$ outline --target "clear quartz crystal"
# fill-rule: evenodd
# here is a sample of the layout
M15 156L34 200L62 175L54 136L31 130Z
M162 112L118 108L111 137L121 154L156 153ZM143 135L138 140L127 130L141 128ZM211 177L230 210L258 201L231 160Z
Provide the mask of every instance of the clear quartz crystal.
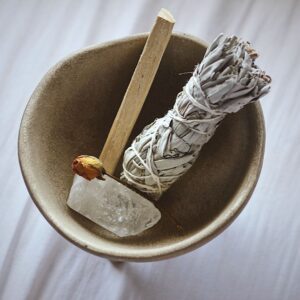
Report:
M148 200L132 190L120 183L116 180L106 175L104 177L104 181L97 179L89 181L75 174L73 183L67 203L69 207L101 226L121 237L139 234L145 230L155 225L160 220L161 215L158 209Z

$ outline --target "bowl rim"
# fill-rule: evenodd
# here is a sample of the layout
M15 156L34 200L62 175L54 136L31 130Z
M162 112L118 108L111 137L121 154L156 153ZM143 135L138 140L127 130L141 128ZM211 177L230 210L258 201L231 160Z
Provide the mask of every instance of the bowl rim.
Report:
M257 127L258 142L255 148L253 158L245 176L232 199L235 199L223 209L221 213L200 231L185 239L162 247L150 249L139 249L137 250L124 248L123 252L115 246L108 249L100 249L80 239L72 232L60 225L54 217L49 214L43 206L43 201L39 195L34 183L34 178L30 170L26 152L26 138L28 134L26 124L30 122L32 112L31 107L38 99L41 91L53 74L65 63L79 55L94 51L100 48L106 48L114 45L139 39L146 39L149 33L142 33L86 47L74 52L60 60L47 71L35 89L26 106L20 124L18 139L18 157L22 175L29 194L31 198L43 216L54 229L66 239L75 245L84 250L95 255L107 258L113 261L131 261L140 262L155 261L169 258L184 254L197 248L205 244L221 233L233 222L243 209L248 202L256 186L262 168L265 145L265 127L263 113L259 100L253 104L257 114ZM208 44L202 40L194 36L188 34L175 32L171 35L175 37L195 42L207 48Z

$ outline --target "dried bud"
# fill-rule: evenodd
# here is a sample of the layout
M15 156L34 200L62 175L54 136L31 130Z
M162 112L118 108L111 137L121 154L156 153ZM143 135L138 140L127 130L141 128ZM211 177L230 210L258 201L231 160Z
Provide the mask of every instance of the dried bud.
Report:
M83 177L88 180L93 180L91 179L97 178L103 180L103 175L105 172L102 162L97 158L93 156L83 155L81 155L74 159L73 163L72 164L72 168L73 172Z

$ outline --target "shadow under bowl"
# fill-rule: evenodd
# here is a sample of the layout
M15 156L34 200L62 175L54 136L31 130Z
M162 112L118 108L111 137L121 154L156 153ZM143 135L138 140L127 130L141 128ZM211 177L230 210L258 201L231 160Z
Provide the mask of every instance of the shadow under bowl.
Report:
M26 185L33 200L46 219L57 231L74 244L94 254L114 260L129 261L153 261L182 254L203 245L222 231L235 219L249 199L256 184L262 165L265 135L263 116L259 103L250 104L238 113L226 117L212 139L203 148L197 161L190 171L179 180L163 195L157 206L162 211L163 217L157 225L141 234L133 237L119 238L68 208L66 201L72 182L73 176L70 165L75 156L82 154L99 155L147 38L147 34L142 34L84 49L62 60L49 70L34 92L25 110L21 124L19 136L19 160ZM203 58L207 45L196 38L182 34L173 34L148 97L129 141L157 117L161 117L173 106L175 98L190 77L195 65ZM181 225L183 229L179 229L174 220ZM116 176L121 170L120 164Z

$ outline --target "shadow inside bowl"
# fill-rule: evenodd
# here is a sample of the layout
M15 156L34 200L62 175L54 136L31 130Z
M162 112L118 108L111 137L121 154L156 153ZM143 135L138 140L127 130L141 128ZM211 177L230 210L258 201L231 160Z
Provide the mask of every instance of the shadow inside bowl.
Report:
M63 60L48 72L35 91L25 111L20 130L19 147L20 162L25 181L33 199L45 217L58 231L75 244L96 254L115 259L142 260L152 260L171 256L182 253L202 244L218 233L230 223L246 203L255 185L260 170L263 153L264 130L263 121L259 104L251 104L240 112L225 119L210 142L203 147L200 157L190 171L177 182L163 196L157 204L164 216L157 225L141 234L133 237L119 238L98 226L67 207L66 202L73 178L70 166L74 157L81 154L99 155L131 77L146 39L146 35L139 35L130 38L85 49ZM148 124L158 117L162 116L173 106L175 98L190 77L195 65L201 61L206 49L205 45L196 39L183 35L174 34L164 56L157 75L133 132L130 141ZM233 211L226 218L218 219L228 209ZM213 232L206 230L211 224L215 226ZM181 225L183 229L177 227L174 220ZM116 175L120 174L120 163ZM193 242L186 242L196 236Z

